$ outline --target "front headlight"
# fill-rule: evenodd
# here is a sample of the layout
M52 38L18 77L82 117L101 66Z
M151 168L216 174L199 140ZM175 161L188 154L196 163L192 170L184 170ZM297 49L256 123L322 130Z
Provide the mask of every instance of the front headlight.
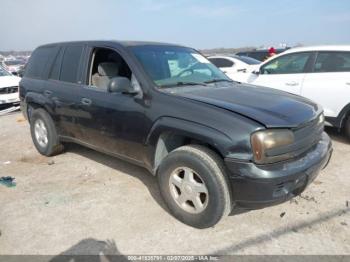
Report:
M319 116L318 123L319 124L324 124L325 120L324 114L323 113Z
M279 129L272 129L268 130L264 130L256 132L251 136L251 144L254 158L254 162L258 164L264 164L276 162L284 160L290 158L291 156L290 154L282 153L285 150L281 150L281 155L279 152L279 148L284 148L294 143L294 136L293 132L289 130Z

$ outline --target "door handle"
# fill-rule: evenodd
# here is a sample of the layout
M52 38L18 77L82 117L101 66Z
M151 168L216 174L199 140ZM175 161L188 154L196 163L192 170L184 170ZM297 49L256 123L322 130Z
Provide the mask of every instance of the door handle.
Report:
M345 84L350 86L350 82L345 82L347 83Z
M82 104L85 105L90 106L92 104L92 100L91 100L87 98L82 98L81 101Z
M300 84L296 83L298 82L293 81L285 83L287 86L296 86Z
M45 90L44 93L45 96L49 96L52 95L53 92L49 90Z

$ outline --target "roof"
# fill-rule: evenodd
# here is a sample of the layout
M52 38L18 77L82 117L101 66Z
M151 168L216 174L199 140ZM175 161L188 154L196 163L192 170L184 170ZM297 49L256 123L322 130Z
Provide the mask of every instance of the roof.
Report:
M292 48L285 51L284 54L287 53L297 52L308 51L350 51L350 45L324 45L320 46L309 46Z
M136 46L156 45L173 46L175 46L184 47L184 46L176 44L166 43L162 42L142 41L128 41L108 40L88 40L86 41L71 41L63 42L51 43L43 45L40 47L46 46L57 45L76 44L99 44L103 45L104 44L113 44L120 45L125 47Z

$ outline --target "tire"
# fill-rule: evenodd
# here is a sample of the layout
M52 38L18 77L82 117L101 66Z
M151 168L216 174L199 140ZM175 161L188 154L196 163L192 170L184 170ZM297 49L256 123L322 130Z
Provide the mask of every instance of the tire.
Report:
M171 212L177 219L186 224L198 228L206 228L211 227L218 223L222 218L230 213L231 209L231 196L224 165L222 159L213 151L203 146L197 145L192 145L188 146L183 146L173 151L166 156L161 163L158 169L157 176L161 194Z
M348 116L347 117L344 124L344 133L347 139L350 141L350 115Z
M48 113L43 109L39 108L32 111L30 121L30 126L31 136L34 144L39 153L46 156L52 156L61 153L64 149L62 144L60 143L54 123L52 119Z

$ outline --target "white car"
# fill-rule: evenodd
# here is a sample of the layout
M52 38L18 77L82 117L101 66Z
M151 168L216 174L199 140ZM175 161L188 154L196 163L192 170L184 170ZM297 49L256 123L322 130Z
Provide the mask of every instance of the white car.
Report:
M209 56L208 59L212 63L222 70L225 74L233 80L240 82L246 82L250 72L254 71L261 62L253 58L252 58L245 56L231 55L233 56L221 56L215 55L217 56Z
M20 78L13 75L2 67L1 65L0 67L0 105L1 107L13 104L18 104L19 102L19 94L18 89Z
M303 96L316 102L323 106L327 124L339 128L344 128L347 136L350 138L350 46L320 46L316 47L301 47L288 50L279 55L277 55L267 61L262 63L255 72L250 73L248 78L244 82L260 86L264 86L282 90L291 93Z
M11 73L15 74L24 66L24 62L20 60L6 60L2 63L5 65L6 69L7 70Z

